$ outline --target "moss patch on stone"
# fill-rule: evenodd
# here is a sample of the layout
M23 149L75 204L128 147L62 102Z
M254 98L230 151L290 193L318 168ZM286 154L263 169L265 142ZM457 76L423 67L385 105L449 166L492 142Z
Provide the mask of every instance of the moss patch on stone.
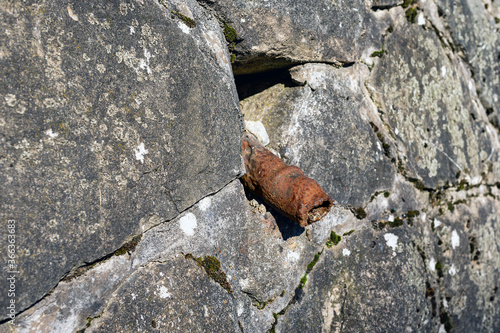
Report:
M405 13L405 16L410 23L415 23L415 22L417 15L417 10L414 8L408 8Z
M330 248L331 247L338 244L341 240L341 236L336 234L334 231L331 231L330 237L329 238L327 242L326 241L326 246Z
M119 256L127 253L131 253L134 252L136 247L142 238L142 234L140 235L138 235L132 238L132 240L124 244L124 245L114 252L114 255Z
M171 10L170 12L175 16L183 21L189 28L193 28L197 26L197 22L193 19L180 13L181 12L176 12Z
M212 256L208 256L196 258L190 254L186 255L186 259L192 259L196 261L200 267L204 268L208 276L209 277L216 282L228 292L228 293L232 294L232 288L227 280L227 276L223 270L222 272L220 261L216 258Z
M224 27L223 31L225 38L226 39L228 43L232 43L236 40L237 36L237 34L236 30L227 23L224 23Z
M374 51L371 56L372 57L378 57L380 58L385 54L385 50L383 46L382 49L378 51Z

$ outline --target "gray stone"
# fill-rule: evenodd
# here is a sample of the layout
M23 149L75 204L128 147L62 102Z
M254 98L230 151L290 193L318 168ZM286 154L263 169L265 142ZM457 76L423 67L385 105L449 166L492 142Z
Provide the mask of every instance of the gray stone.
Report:
M405 331L476 332L497 332L500 326L498 291L500 256L498 243L494 235L498 233L498 212L500 208L498 198L492 199L485 188L475 191L448 193L445 200L464 198L462 203L453 203L454 208L443 213L437 208L412 217L401 216L404 220L403 226L393 228L388 225L374 230L362 229L351 234L331 249L325 248L313 270L306 276L307 280L303 289L297 289L295 296L287 306L277 313L275 324L276 332L302 331L313 332L401 332ZM426 204L424 199L419 204Z
M337 69L330 65L320 64L308 64L291 69L292 79L306 85L288 88L280 84L242 101L241 106L245 119L262 121L270 136L270 147L276 150L290 164L299 166L308 176L316 180L330 196L340 203L361 206L365 205L374 193L390 188L394 177L395 169L383 148L384 141L379 139L370 125L370 120L376 109L367 96L362 78L368 71L366 66L358 65L343 69ZM378 131L384 131L381 125Z
M91 321L91 327L84 332L115 332L119 330L127 332L152 331L163 332L238 332L238 328L235 299L216 283L207 280L205 272L194 261L180 257L175 259L159 263L152 263L135 271L123 285L116 291L117 296L110 300L105 313L98 318Z
M498 27L495 27L495 18L490 15L485 7L488 8L481 0L436 0L435 2L439 8L444 26L449 29L451 37L454 47L464 52L464 56L471 69L474 80L477 87L477 93L480 99L488 113L490 120L495 124L497 128L500 128L500 36L498 32Z
M361 57L381 48L381 35L393 20L388 12L374 13L367 8L364 1L359 0L348 2L318 0L314 2L289 0L285 1L269 0L248 1L242 0L223 0L219 1L202 1L214 10L218 16L235 30L238 36L236 40L230 42L235 43L236 60L234 70L236 74L246 74L304 62L327 62L334 63L355 62Z
M307 282L301 291L302 295L293 302L284 314L277 316L276 332L389 332L430 331L430 323L424 324L422 319L427 317L426 309L424 265L416 249L411 243L411 231L395 230L385 233L377 233L369 228L349 236L337 246L331 249L325 249L313 271L307 277Z
M91 322L87 330L118 330L124 325L150 325L154 319L158 326L180 321L201 321L198 326L189 326L194 330L203 327L205 308L212 316L233 317L223 325L229 325L237 330L240 325L248 332L262 332L270 329L273 319L272 313L280 310L288 303L307 267L316 254L321 251L333 228L340 234L367 225L358 223L349 211L335 207L323 220L303 229L297 230L285 240L282 233L287 229L277 225L273 215L249 204L239 181L234 181L213 196L207 197L172 221L161 224L147 231L133 253L113 257L96 265L81 275L60 283L53 293L19 316L16 323L19 332L39 331L51 326L53 332L65 332L83 329ZM231 288L231 295L209 276L189 256L196 258L214 257L218 260ZM128 317L147 296L158 298L162 280L172 297L166 305L162 299L152 302L150 306L142 305L144 320L139 320L141 313L131 319L112 319ZM181 295L186 300L204 299L197 305L192 303L182 311L194 311L189 316L186 312L170 313L158 320L165 306L172 306L172 301ZM227 306L223 308L214 299L227 301ZM145 329L150 326L130 326L132 330ZM131 293L135 295L137 302L130 301ZM166 285L168 280L176 285ZM148 288L151 294L144 296Z
M478 198L465 197L461 202L457 203L460 194L456 193L446 198L454 204L442 214L435 210L428 223L421 226L421 233L428 236L421 238L421 245L426 254L426 271L431 286L435 291L437 316L441 316L441 325L444 317L450 322L455 332L497 332L500 328L500 316L498 294L498 282L500 278L500 256L497 237L499 230L499 213L500 207L498 199L494 200L487 193L480 193Z
M433 188L457 181L459 175L476 184L481 181L483 173L492 165L496 144L493 133L495 130L488 124L485 112L475 96L474 84L463 63L452 54L442 48L439 40L434 31L426 30L415 24L410 24L402 17L394 24L394 32L387 36L385 44L386 52L375 66L372 73L369 87L375 102L382 112L381 118L389 128L391 137L395 140L399 157L399 165L406 176L420 181L426 187Z
M222 31L217 21L211 19L195 1L175 2L114 1L110 2L43 1L34 3L1 1L0 61L0 129L0 180L4 188L1 194L1 225L4 230L8 219L17 220L17 259L21 273L18 283L17 309L22 310L37 301L74 267L108 255L133 236L158 223L172 218L208 194L215 192L241 173L240 141L241 123L235 87ZM2 296L0 306L4 308L8 299ZM196 21L196 27L185 18L189 17ZM5 290L6 282L2 278L0 286Z

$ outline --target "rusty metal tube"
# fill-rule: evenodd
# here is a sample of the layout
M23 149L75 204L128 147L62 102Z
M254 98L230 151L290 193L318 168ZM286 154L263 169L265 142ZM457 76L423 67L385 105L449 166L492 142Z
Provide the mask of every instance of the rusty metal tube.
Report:
M327 214L333 205L333 201L313 179L306 177L300 168L288 165L263 146L252 134L245 132L242 138L242 150L246 169L246 173L241 179L244 186L250 191L261 197L270 205L278 211L303 227L319 220Z

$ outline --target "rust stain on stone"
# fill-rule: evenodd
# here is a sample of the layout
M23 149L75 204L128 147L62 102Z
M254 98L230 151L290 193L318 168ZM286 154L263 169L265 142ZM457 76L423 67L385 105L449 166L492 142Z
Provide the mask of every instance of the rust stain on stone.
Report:
M243 185L250 191L261 197L269 204L278 211L303 227L304 227L323 218L329 211L333 205L333 201L313 179L306 177L300 168L288 165L268 150L250 133L244 133L242 140L242 144L243 156L247 173L241 179Z

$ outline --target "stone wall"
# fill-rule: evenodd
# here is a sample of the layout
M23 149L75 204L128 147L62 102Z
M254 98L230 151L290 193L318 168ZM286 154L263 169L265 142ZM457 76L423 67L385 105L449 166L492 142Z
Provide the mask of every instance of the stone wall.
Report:
M485 0L326 1L228 0L0 1L0 184L1 265L0 332L480 332L500 331L500 140L500 2ZM268 147L289 164L298 165L337 202L325 219L303 229L246 191L237 179L244 173L240 141L244 120L262 122L270 139ZM10 240L15 239L15 255L7 251ZM8 318L13 303L15 319Z

